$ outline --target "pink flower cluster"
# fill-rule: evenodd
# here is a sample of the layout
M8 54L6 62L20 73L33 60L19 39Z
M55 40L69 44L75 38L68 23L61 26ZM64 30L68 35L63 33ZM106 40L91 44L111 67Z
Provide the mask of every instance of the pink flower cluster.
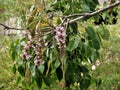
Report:
M23 49L22 54L20 55L23 59L30 60L31 56L32 57L28 52L31 47L31 42L29 40L26 45L25 43L24 50Z
M39 65L46 63L42 60L42 56L40 47L36 46L38 47L35 47L35 53L36 55L34 59L34 63L36 66Z
M26 44L24 46L24 50L23 50L21 55L20 55L23 59L28 60L29 60L33 57L32 56L30 53L31 50L34 50L35 52L34 63L36 66L46 63L42 60L41 47L42 49L41 44L41 38L37 36L40 36L41 32L37 31L35 31L35 34L33 38L31 35L31 34L30 30L26 30L24 33L25 38L28 38L28 40Z
M66 36L68 35L66 35L64 27L62 27L58 26L58 28L57 26L55 30L54 30L56 33L55 37L57 42L57 44L58 44L60 49L63 48L67 47L66 46L65 44Z

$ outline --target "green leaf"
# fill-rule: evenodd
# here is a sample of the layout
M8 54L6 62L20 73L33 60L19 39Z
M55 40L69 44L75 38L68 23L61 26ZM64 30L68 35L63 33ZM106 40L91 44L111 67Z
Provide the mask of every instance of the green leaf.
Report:
M87 57L87 44L83 43L82 44L82 50L81 51L83 56Z
M82 66L79 65L78 67L80 72L87 73L90 71L86 68L88 67Z
M59 67L60 65L60 61L58 60L56 60L54 66L55 69Z
M44 81L47 86L50 86L54 81L54 77L53 77L49 75L46 77L44 77Z
M62 90L62 87L61 86L57 84L57 85L53 87L53 90Z
M21 77L19 76L16 81L16 83L17 87L20 82L21 80Z
M95 50L93 50L92 53L91 58L92 62L95 62L99 57L99 53Z
M18 68L18 72L23 76L25 76L25 69L23 65L20 65Z
M23 65L24 62L22 61L24 60L18 59L17 62L18 65Z
M85 56L90 57L92 55L92 51L93 49L89 46L87 46L87 50L86 53L87 55Z
M40 65L39 64L38 69L42 74L44 71L44 67L45 69L44 65Z
M58 25L61 24L61 19L59 18L58 17L57 22Z
M12 60L15 60L16 56L16 52L15 49L12 51L11 58L12 56Z
M98 39L93 39L91 42L91 43L96 50L99 50L100 48L100 43Z
M75 33L76 35L78 30L78 25L75 21L75 23L72 23L70 26L71 32Z
M96 33L93 28L93 27L88 26L86 29L86 31L88 35L90 38L90 39L94 39L96 34Z
M58 67L56 70L57 77L59 81L62 80L63 76L63 73L61 67Z
M37 66L33 65L30 67L31 73L31 74L34 78L36 74L36 67Z
M36 71L36 75L35 80L38 87L40 89L42 85L42 75L37 69Z
M90 86L91 82L91 80L86 78L85 78L80 82L80 86L81 90L85 90Z
M78 39L74 39L76 40L71 40L68 45L68 48L66 48L70 51L72 51L77 48L80 42L80 40Z
M14 64L12 69L14 74L16 73L16 65Z
M101 26L98 30L98 31L100 34L102 38L102 39L107 40L109 40L110 34L109 30L105 27Z
M107 13L109 12L105 12L102 14L102 18L105 20L108 15Z
M90 12L91 11L89 6L85 4L81 4L82 11L85 12Z
M27 86L26 82L25 81L24 79L22 82L22 86L26 88Z
M99 86L102 82L102 80L100 79L95 79L96 86Z

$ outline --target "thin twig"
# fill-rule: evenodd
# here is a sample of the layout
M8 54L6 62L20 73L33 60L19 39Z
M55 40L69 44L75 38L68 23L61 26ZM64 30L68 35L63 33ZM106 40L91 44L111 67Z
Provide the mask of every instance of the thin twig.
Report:
M4 27L4 29L8 29L6 30L10 29L19 30L26 30L24 29L23 29L19 28L21 29L17 28L10 27L4 24L0 23L0 25Z
M105 11L109 9L120 5L120 1L118 2L104 8L91 13L87 13L84 15L69 21L68 23L70 24L80 20L87 19L100 13ZM73 14L72 17L74 16Z
M88 13L79 13L81 14L77 13L79 14L72 14L67 16L63 16L66 18L70 18L78 16L83 16Z

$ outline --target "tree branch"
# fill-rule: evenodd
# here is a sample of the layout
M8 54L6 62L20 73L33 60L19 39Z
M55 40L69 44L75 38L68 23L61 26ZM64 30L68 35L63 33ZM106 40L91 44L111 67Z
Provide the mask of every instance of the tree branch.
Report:
M107 10L111 8L112 8L120 5L120 1L109 6L108 6L102 9L99 10L91 13L86 13L82 17L81 14L77 14L77 16L80 16L80 17L78 17L72 20L68 21L69 24L76 22L76 21L82 20L87 18L90 18L90 17L94 16L102 12L106 11ZM71 15L73 17L74 15ZM76 16L76 15L75 16ZM70 16L69 17L70 17Z
M67 18L76 17L76 16L78 17L67 22L68 23L70 24L76 22L80 20L87 19L100 13L105 11L109 9L120 5L120 1L104 8L94 12L90 13L84 13L80 14L82 13L78 14L74 14L66 16L65 15L62 23L63 26L63 22L64 24ZM4 27L4 29L8 29L7 30L9 29L20 30L24 30L26 29L22 29L10 27L1 23L0 24L0 25Z
M10 29L19 30L24 30L26 29L22 29L10 27L1 23L0 24L0 25L4 27L4 29L8 29L6 30Z

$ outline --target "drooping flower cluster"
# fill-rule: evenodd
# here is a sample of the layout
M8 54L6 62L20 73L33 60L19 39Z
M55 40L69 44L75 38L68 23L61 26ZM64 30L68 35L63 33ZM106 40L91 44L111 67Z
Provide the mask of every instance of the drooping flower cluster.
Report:
M57 43L59 45L58 49L59 47L61 49L66 47L65 41L66 39L66 35L64 27L63 27L57 26L59 27L56 27L54 31L56 32L55 36Z
M35 46L35 53L36 55L34 59L34 63L36 66L39 65L46 63L42 60L42 57L41 48L37 46L36 48Z
M39 31L35 31L34 39L32 36L29 30L26 30L24 33L25 39L26 37L28 41L27 42L24 46L24 48L21 55L20 55L23 59L27 60L31 60L31 58L33 58L32 56L34 56L34 60L34 64L37 66L46 63L42 60L41 47L42 49L41 45L42 47L41 42L41 38L37 36L40 36L39 33L40 35ZM31 51L34 51L36 53L33 55L30 54L32 54Z
M32 57L29 53L29 49L31 48L31 42L29 41L25 44L24 49L22 52L21 56L23 59L30 60L31 56Z

